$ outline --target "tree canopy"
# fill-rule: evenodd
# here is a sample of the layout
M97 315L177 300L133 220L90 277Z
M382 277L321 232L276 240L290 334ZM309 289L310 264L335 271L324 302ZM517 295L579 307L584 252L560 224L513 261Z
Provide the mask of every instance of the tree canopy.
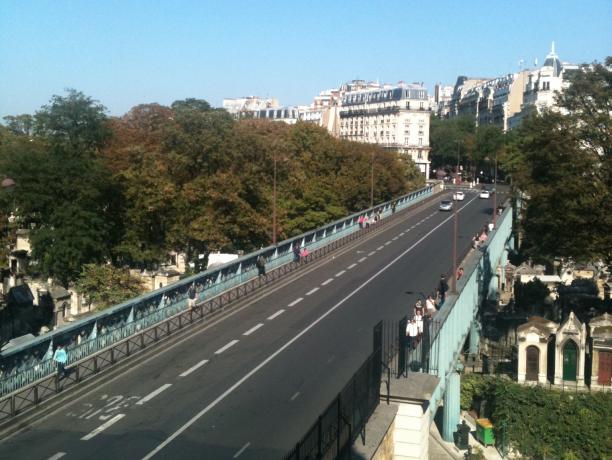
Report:
M263 120L235 120L224 110L212 108L207 101L196 99L177 100L168 107L157 104L138 105L123 116L109 118L103 105L75 90L69 90L64 96L55 96L33 116L23 115L5 118L6 126L0 128L0 169L15 180L16 186L10 200L5 193L1 198L3 209L17 207L21 225L30 229L33 257L37 263L32 269L56 279L65 286L78 280L83 287L103 277L115 279L100 268L110 263L115 267L154 268L167 259L168 251L185 252L190 260L197 259L197 254L213 250L248 251L271 243L274 171L276 164L278 240L298 234L355 211L368 207L370 202L370 176L373 165L375 202L386 201L424 185L424 178L412 162L375 146L348 142L334 138L321 128L303 122L292 126Z

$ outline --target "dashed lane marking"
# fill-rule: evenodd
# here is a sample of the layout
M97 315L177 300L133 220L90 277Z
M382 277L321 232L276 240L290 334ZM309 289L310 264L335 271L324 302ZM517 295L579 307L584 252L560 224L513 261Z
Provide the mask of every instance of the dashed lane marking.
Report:
M247 336L251 334L260 328L264 326L264 324L263 323L259 323L247 331L242 334L245 336Z
M199 362L179 375L181 377L185 377L204 365L209 361L207 360L206 359Z
M389 243L390 245L392 241L387 241L386 243L385 241L385 246L389 245Z
M367 259L367 257L363 257L357 261L359 262L360 263Z
M241 449L234 454L233 458L237 458L238 457L250 446L250 442L247 442Z
M149 401L171 386L173 385L171 384L165 384L163 385L146 396L142 398L137 402L136 401L136 405L142 405L147 402Z
M233 340L221 348L216 351L215 354L217 354L217 355L222 353L240 341L237 340Z
M339 272L335 275L335 277L339 277L343 275L345 272L346 274L346 270L343 270Z
M330 278L320 284L322 285L323 286L324 286L332 282L333 280L333 278Z
M392 238L393 241L395 241L400 237L398 236L394 236L396 237Z
M369 253L368 256L371 256L375 254L375 251L373 251Z
M346 268L349 269L349 270L353 268L358 264L356 263L355 263L351 264L351 265Z
M383 249L385 247L382 245L377 248L378 251Z
M290 401L294 401L299 395L300 393L299 391L295 393L290 399Z
M48 458L48 460L58 460L66 455L66 453L64 452L59 452L54 455Z
M272 320L284 313L286 311L283 309L278 310L278 311L267 318L268 320Z
M288 307L292 307L294 306L303 300L303 298L301 297L297 299L288 304Z
M87 441L98 435L100 433L121 419L126 415L124 414L117 414L117 415L88 434L82 437L81 440L86 441Z
M316 287L312 289L305 294L306 296L307 294L307 296L312 294L319 290L319 287Z
M224 392L193 416L179 428L144 456L141 460L149 460L162 450L195 423L233 393L263 368L294 343L299 340L312 329L347 302L351 298L356 295L370 283L405 256L432 234L445 224L450 221L452 217L448 217L426 233L421 238L395 257L393 260L380 269L333 306L262 361L254 367L228 388ZM471 204L472 200L467 204Z

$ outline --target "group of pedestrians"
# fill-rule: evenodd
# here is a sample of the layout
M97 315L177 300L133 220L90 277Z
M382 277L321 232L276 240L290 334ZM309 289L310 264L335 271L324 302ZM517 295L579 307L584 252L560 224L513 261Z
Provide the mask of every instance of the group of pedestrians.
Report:
M416 302L413 308L413 314L411 318L407 323L406 330L406 335L408 342L409 349L414 349L420 341L423 334L424 322L426 316L429 319L433 318L438 310L438 306L433 296L429 295L424 303L420 300Z
M309 252L307 247L306 246L302 247L300 247L300 245L297 241L293 246L293 253L294 257L293 260L294 262L299 264L308 262Z
M492 220L484 225L480 232L476 233L472 239L472 248L477 249L484 245L488 239L489 233L494 229L494 225Z
M372 224L374 224L380 221L382 217L381 215L381 211L377 209L370 217L366 214L359 215L358 222L360 229L367 228Z

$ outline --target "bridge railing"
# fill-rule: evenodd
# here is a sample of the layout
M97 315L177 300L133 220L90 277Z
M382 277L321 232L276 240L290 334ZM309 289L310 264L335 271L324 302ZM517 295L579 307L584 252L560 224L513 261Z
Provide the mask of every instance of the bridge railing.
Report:
M0 396L7 394L54 373L55 365L52 359L54 349L60 344L66 346L69 365L101 351L146 329L169 319L187 309L189 287L194 284L197 295L196 302L200 303L220 297L225 293L258 278L256 261L260 254L267 258L266 268L271 271L291 264L293 257L292 247L296 244L313 252L359 230L358 220L360 215L373 216L377 211L384 218L396 211L409 207L434 194L434 186L430 185L424 188L336 221L322 227L243 256L227 264L189 277L160 289L129 300L100 312L0 353Z
M429 348L422 351L424 357L425 371L436 374L440 379L440 383L432 396L430 407L437 407L438 402L444 393L446 376L455 368L464 343L468 335L471 324L475 321L479 306L491 292L490 284L512 234L512 210L509 206L497 220L497 228L490 233L487 245L467 259L464 264L464 275L457 283L458 295L449 295L447 300L430 325L429 332Z

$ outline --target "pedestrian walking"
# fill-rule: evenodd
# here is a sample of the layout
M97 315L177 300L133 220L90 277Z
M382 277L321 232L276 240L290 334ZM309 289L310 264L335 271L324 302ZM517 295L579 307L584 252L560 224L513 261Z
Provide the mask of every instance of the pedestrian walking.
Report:
M196 301L196 292L195 285L196 284L192 283L189 288L188 293L188 307L190 311L194 308Z
M438 287L438 291L440 298L440 304L443 304L445 300L446 294L449 289L449 287L444 274L442 274L440 278L439 284Z
M58 377L62 378L66 376L67 372L65 368L66 362L67 364L68 357L67 353L63 345L58 345L58 346L54 353L53 359L56 364Z
M463 275L464 271L463 267L459 267L457 271L456 280L459 280Z
M295 263L299 263L300 261L300 246L298 242L295 242L293 246L294 261Z
M369 216L366 215L364 218L364 223L366 228L369 228L370 223L369 220Z
M262 255L264 254L260 254L257 258L256 260L256 264L258 271L258 276L264 276L266 275L265 268L266 258Z
M362 215L360 215L358 221L360 229L363 229L364 227L364 216Z
M308 257L309 253L307 248L305 245L301 252L301 258L304 264L308 262Z

